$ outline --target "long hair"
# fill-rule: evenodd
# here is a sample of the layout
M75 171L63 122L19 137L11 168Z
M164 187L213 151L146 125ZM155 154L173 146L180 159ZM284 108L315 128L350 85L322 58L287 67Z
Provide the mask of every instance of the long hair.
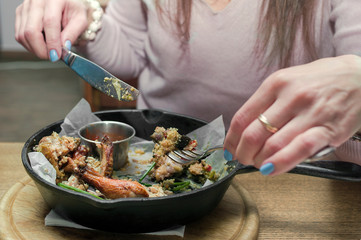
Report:
M263 0L261 7L258 29L259 41L256 46L258 53L264 53L268 50L267 62L269 65L272 59L278 59L279 65L282 67L286 67L290 66L294 52L294 48L297 32L301 27L302 41L306 54L310 60L315 60L317 57L314 39L314 16L315 0Z
M267 51L267 56L264 56L266 65L270 65L276 58L281 68L291 66L294 47L297 32L300 27L302 31L302 43L304 44L305 52L311 61L317 58L316 50L314 41L314 10L316 0L263 0L261 5L258 29L258 41L255 46L255 50L256 54L263 54ZM190 28L192 4L192 0L171 0L176 6L175 14L171 16L167 16L174 24L177 35L182 43L189 41L190 37ZM156 0L156 8L161 19L166 14L163 10L159 0Z
M165 16L169 20L174 24L175 29L175 33L178 37L182 43L189 41L190 37L190 28L191 16L192 4L192 0L174 0L168 1L160 0L156 0L156 9L158 13L158 17L160 18L160 22L164 24L165 22L163 17ZM175 8L175 12L164 11L163 7L170 9L170 6L165 6L165 4L172 5L170 4L175 4Z

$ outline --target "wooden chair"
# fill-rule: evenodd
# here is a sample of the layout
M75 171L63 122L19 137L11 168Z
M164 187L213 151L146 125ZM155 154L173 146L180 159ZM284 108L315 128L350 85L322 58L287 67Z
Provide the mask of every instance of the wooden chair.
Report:
M91 107L92 111L110 110L113 109L132 109L136 108L136 101L126 102L116 100L118 99L112 98L110 97L105 94L94 88L84 81L82 82L84 83L83 90L83 94L85 99L87 100ZM134 80L127 82L131 85L137 88L137 79L134 79Z

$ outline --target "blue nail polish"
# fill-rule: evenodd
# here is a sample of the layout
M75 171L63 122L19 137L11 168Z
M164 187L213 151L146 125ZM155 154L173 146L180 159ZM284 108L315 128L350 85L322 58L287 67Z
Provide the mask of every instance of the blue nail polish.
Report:
M226 148L224 151L224 158L228 161L229 161L233 160L233 156L232 155Z
M49 53L50 59L51 62L57 62L55 61L59 60L58 54L57 54L56 50L52 49L52 51L51 49Z
M69 51L71 48L71 42L72 41L68 40L66 41L65 42L65 46Z
M261 169L259 169L262 175L267 175L271 174L274 170L274 164L272 163L268 163L264 164L264 165L259 168Z

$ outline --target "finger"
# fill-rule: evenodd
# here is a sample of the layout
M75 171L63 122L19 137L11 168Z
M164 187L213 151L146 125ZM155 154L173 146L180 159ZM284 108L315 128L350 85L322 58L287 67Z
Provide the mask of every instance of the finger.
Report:
M234 157L240 140L244 129L248 126L248 122L244 113L243 115L243 111L239 110L233 117L228 131L224 142L225 153L225 157L227 160L231 160L235 159Z
M59 60L59 56L61 56L61 49L62 45L61 40L61 24L62 14L64 7L64 1L47 0L47 3L45 7L44 18L43 22L44 24L44 29L46 40L47 52L51 61L55 61Z
M236 113L232 119L230 126L225 139L224 145L225 149L229 152L234 156L236 153L237 148L243 132L247 127L250 124L264 111L275 101L277 94L277 90L278 84L272 84L273 79L276 79L273 74L263 82L261 86L257 90L250 98Z
M19 9L19 11L18 13L20 17L19 18L19 27L18 42L22 44L28 51L32 52L32 50L27 41L25 34L26 20L27 22L29 8L30 6L29 1L25 0Z
M259 167L263 161L281 149L288 144L298 135L315 126L318 126L316 119L311 113L306 114L303 109L304 101L297 101L297 99L289 99L289 101L285 102L281 99L278 99L276 103L267 110L264 115L268 116L269 122L274 126L278 128L278 131L265 140L263 146L257 153L254 157L254 166Z
M22 4L20 5L16 8L15 15L15 38L17 42L18 40L18 43L20 39L19 38L20 31L21 19L21 14L23 5Z
M243 121L247 126L252 122L262 113L272 105L276 100L279 93L279 89L284 85L284 81L279 76L281 71L272 74L267 78L264 81L256 91L242 107L237 113L243 116Z
M43 18L45 3L44 1L33 1L33 3L30 7L29 11L28 20L26 24L26 35L27 41L29 45L32 49L34 54L43 59L47 59L48 57L46 46L46 44L43 33Z
M260 116L251 123L244 131L240 140L236 153L237 156L242 156L242 163L249 165L254 165L257 167L260 165L256 163L262 162L265 159L263 155L259 155L260 153L265 152L265 146L267 154L269 151L273 152L278 150L288 142L283 142L283 139L279 137L280 130L282 131L284 126L295 116L294 111L295 105L291 103L293 101L282 101L282 99L279 99L267 109L266 109L262 115L262 119ZM272 141L270 146L270 139L275 139L279 142ZM273 128L275 129L269 129L269 127Z
M240 140L240 142L236 151L236 156L242 156L241 163L249 165L255 165L259 152L262 151L266 143L269 139L278 135L278 131L273 133L267 128L266 123L264 123L259 119L257 118L245 129ZM288 123L293 116L293 112L289 108L291 107L286 103L278 103L281 101L276 101L273 105L268 108L263 114L267 123L273 127L277 129L282 129L283 126ZM274 147L278 148L278 146L271 146L272 150Z
M293 119L290 121L285 125L276 133L268 138L260 150L254 157L254 166L258 168L262 165L264 160L265 160L289 144L293 139L293 138L308 128L304 125L295 123L295 119ZM304 127L300 128L296 128L302 125ZM291 127L293 126L297 126L295 127Z
M287 172L292 169L298 164L302 162L311 156L324 147L328 145L329 138L328 133L328 129L323 127L314 127L301 134L294 138L292 142L273 155L264 162L260 169L262 174L271 175L277 175L282 173Z
M327 131L328 137L328 144L337 144L337 141L335 141L337 135L334 130L338 128L334 127L334 122L340 122L343 120L336 117L338 112L337 110L335 115L333 110L322 104L317 104L313 101L312 103L303 98L300 100L296 97L289 106L290 106L288 111L294 111L294 117L286 124L274 135L269 138L265 143L263 147L259 153L255 157L255 166L257 167L262 164L263 161L268 158L287 145L299 134L301 134L311 128L319 126L323 126ZM332 100L328 100L329 103Z

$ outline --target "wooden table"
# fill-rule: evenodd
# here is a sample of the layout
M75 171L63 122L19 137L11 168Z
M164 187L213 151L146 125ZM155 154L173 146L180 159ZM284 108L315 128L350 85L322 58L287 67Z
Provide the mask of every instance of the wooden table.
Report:
M259 239L361 239L361 183L355 182L347 182L290 174L285 174L275 177L267 177L263 176L258 173L252 173L235 176L241 180L244 186L251 195L256 203L260 217ZM0 143L0 198L18 181L27 175L22 165L20 156L23 143Z

